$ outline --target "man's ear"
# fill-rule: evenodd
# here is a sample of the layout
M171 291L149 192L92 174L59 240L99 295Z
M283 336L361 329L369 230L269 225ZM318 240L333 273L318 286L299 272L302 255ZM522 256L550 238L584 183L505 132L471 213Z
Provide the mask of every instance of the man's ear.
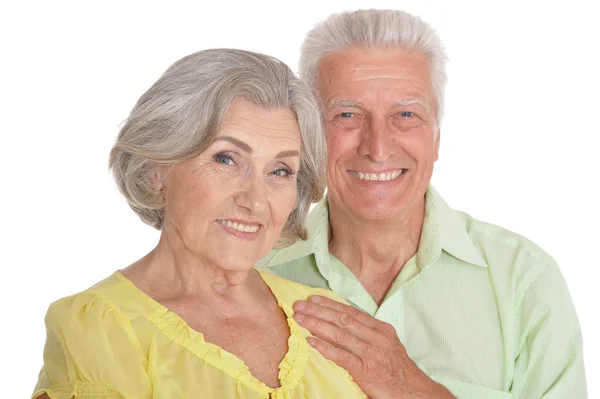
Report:
M439 156L440 135L440 128L438 128L436 132L435 141L434 146L435 144L434 161L437 161Z

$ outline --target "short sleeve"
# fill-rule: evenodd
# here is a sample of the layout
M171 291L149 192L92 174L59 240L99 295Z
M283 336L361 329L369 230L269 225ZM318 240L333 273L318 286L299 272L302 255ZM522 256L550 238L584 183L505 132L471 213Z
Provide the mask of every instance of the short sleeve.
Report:
M105 399L149 397L150 385L145 369L145 358L129 321L119 312L103 300L91 293L87 292L59 300L50 306L45 319L47 334L44 352L44 364L40 373L32 398L45 393L53 399L92 399L101 398Z
M516 309L516 337L519 349L515 361L515 374L512 391L515 398L539 398L548 399L571 398L583 399L587 398L582 346L582 338L577 316L564 280L555 262L551 261L532 282L524 294Z

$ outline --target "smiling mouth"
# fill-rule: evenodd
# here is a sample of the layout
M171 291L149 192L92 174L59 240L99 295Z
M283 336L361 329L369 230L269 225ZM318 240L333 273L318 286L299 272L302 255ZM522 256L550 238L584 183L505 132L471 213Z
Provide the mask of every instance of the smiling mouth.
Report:
M375 181L388 181L395 180L405 172L405 169L400 169L393 172L371 173L366 173L354 171L350 170L349 173L356 177L360 180Z
M247 232L252 233L257 232L260 226L259 224L244 224L227 220L217 220L221 225L243 232Z

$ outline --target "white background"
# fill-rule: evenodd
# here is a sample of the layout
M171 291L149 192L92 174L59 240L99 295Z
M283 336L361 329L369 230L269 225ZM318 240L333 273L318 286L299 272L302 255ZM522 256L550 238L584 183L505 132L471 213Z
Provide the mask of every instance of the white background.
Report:
M83 289L148 252L156 242L159 233L141 223L118 194L107 170L107 156L120 126L137 99L171 63L192 52L212 47L235 47L267 53L285 61L296 71L302 37L313 25L331 13L354 8L401 8L415 13L438 29L449 55L446 117L442 125L441 152L433 183L452 206L527 236L556 258L568 283L582 326L590 398L600 398L599 294L600 232L598 160L600 100L600 26L595 1L542 2L524 1L387 1L251 2L212 1L208 2L83 2L39 1L0 6L0 155L2 228L0 232L1 299L0 377L2 397L27 397L33 389L42 360L45 335L43 320L49 302Z

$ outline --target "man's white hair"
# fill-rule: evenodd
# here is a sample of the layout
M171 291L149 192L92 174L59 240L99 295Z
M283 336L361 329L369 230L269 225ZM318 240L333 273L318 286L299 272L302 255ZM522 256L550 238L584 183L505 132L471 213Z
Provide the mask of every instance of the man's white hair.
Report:
M446 75L445 66L447 58L442 42L434 29L419 18L406 12L397 10L356 10L332 15L314 27L307 35L301 48L300 65L300 77L311 85L314 91L318 89L316 85L318 77L319 64L325 56L351 48L369 47L382 48L397 48L408 51L415 51L424 55L429 61L432 73L431 80L436 101L435 108L436 121L439 127L442 118L444 105L444 90L446 82Z

